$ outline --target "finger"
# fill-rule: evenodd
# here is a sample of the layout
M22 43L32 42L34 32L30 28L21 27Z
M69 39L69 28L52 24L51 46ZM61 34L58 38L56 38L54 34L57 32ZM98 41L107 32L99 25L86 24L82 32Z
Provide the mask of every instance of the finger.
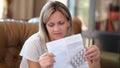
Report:
M98 55L98 53L96 52L94 52L89 54L88 53L87 57L93 57Z
M48 68L48 66L53 65L55 61L53 55L48 53L44 53L44 54L40 56L39 61L40 65L44 67L45 66L46 67L47 66L47 68Z
M47 67L47 68L54 65L55 60L54 59L54 58L45 57L45 59L44 57L41 61L40 59L39 62L42 68L43 67Z
M43 57L54 57L56 56L52 53L49 53L48 52L44 53L44 54L40 56L40 58Z
M46 62L46 64L47 66L52 68L54 66L54 62L50 61L51 62Z
M47 56L48 52L45 52L45 53L40 56L40 57Z
M49 68L53 68L54 67L54 63L53 65L49 66Z
M95 62L100 60L100 58L97 54L96 56L90 57L89 56L88 60L93 60L91 61Z
M55 57L56 56L52 53L48 53L47 55L51 57Z
M85 52L85 56L90 54L94 52L95 50L96 52L96 48L94 48L93 46L88 48L87 49Z
M87 60L93 60L95 56L96 58L97 54L96 52L94 53L92 53L86 56L87 58Z
M100 52L98 48L95 46L93 46L89 48L88 49L85 53L84 56L85 59L88 59L89 58L97 55L100 56Z
M51 57L47 55L45 56L40 57L39 61L50 62L52 63L56 61L55 60L54 57Z
M100 60L100 55L99 51L95 51L95 52L88 55L87 56L87 60L92 60L92 61L96 60Z

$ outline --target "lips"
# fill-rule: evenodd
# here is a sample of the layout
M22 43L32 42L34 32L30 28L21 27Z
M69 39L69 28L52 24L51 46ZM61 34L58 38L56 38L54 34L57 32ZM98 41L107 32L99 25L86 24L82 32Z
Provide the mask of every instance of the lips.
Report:
M64 34L62 33L53 33L52 37L53 37L54 40L60 39L64 37Z
M54 33L55 36L61 36L63 34L61 33Z
M54 36L57 38L62 38L63 36L63 34L61 33L54 33Z

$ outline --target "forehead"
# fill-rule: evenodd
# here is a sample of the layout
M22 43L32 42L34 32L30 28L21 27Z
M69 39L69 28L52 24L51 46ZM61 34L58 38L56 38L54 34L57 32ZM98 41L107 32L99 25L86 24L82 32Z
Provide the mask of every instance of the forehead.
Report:
M51 15L48 19L48 21L52 21L53 19L53 21L58 20L67 20L67 19L64 15L64 14L59 11L56 11L52 14Z

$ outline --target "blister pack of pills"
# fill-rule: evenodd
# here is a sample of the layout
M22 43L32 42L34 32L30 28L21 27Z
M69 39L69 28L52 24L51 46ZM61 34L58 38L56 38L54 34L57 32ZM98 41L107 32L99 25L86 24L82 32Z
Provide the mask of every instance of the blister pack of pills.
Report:
M84 59L83 55L85 51L85 48L83 49L76 54L71 60L70 62L73 68L79 68L81 64L83 64L85 61L85 57Z

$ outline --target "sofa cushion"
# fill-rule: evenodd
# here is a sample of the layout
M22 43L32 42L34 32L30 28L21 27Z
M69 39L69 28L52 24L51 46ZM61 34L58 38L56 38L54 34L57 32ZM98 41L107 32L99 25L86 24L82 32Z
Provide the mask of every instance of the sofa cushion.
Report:
M109 52L105 51L101 51L101 64L102 68L120 68L120 54L118 53Z
M26 39L32 35L33 34L37 32L38 30L38 23L27 23L26 21L10 20L2 20L4 21L0 21L0 68L19 68L19 64L21 60L21 56L20 58L19 53Z

